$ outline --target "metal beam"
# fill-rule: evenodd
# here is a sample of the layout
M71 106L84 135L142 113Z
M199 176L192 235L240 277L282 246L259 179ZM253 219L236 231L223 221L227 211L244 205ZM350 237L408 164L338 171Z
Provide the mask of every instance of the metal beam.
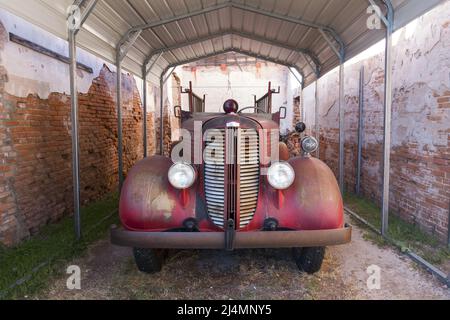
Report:
M178 43L174 45L158 49L152 51L146 59L144 64L148 64L151 60L153 56L159 54L172 51L178 49L199 43L228 35L233 36L233 35L245 38L260 42L273 46L296 52L302 55L308 56L312 60L305 59L308 63L317 77L320 69L320 62L317 56L309 50L292 46L276 41L272 40L249 33L238 31L232 30L228 30L198 38L184 42ZM311 64L311 60L315 64L314 68Z
M382 203L382 226L381 231L383 235L386 235L388 231L389 203L389 191L390 169L390 158L391 136L392 89L392 40L394 12L392 4L389 0L384 0L388 11L387 17L388 23L386 30L385 55L385 79L384 89L385 93L384 100L384 129L383 152L383 168Z
M305 120L306 112L304 105L304 84L305 83L303 83L300 94L300 98L301 114L301 121L306 124L306 118ZM302 81L304 82L304 80Z
M134 32L140 30L144 30L154 28L166 24L208 13L226 8L234 8L249 12L251 12L272 18L305 26L316 29L322 29L328 31L338 43L343 43L341 38L333 28L298 18L283 15L250 6L244 4L236 3L231 0L220 4L204 8L184 14L153 22L140 25L130 28L120 41L119 45L125 43L127 38Z
M205 8L199 10L176 16L165 19L161 19L161 20L132 27L122 36L116 47L116 48L120 48L126 43L138 32L140 33L145 30L150 29L170 23L179 21L185 19L190 18L204 14L214 11L229 7L231 5L227 2L221 4Z
M163 84L164 84L166 83L173 73L175 69L175 67L172 67L171 69L165 78L164 77Z
M304 79L299 79L296 74L295 74L291 68L288 68L290 72L295 78L299 83L303 89L304 82ZM295 70L297 70L296 68Z
M317 139L318 143L318 147L316 151L316 156L319 160L320 158L320 135L319 116L319 112L318 93L318 80L316 80L315 83L315 98L314 105L315 121L315 135Z
M76 34L91 13L97 2L98 1L94 0L89 2L83 13L79 23L75 29L73 28L73 24L68 23L68 41L70 66L69 64L71 103L71 120L72 142L72 166L73 184L74 218L74 227L76 240L80 240L82 235L81 229L80 198L80 170L79 155L80 151L79 144L79 136L78 127L79 123L78 116L78 99L77 76L76 42ZM77 7L78 7L86 1L77 0L72 4ZM69 14L67 21L74 18Z
M227 2L220 4L194 11L184 14L172 17L149 23L143 24L130 28L122 38L119 42L119 45L121 45L127 41L127 40L133 32L140 31L157 27L166 24L179 21L185 19L190 18L204 14L214 11L229 7L231 3Z
M74 30L69 30L69 45L70 67L70 81L71 103L71 120L72 142L72 160L73 182L74 216L74 220L75 236L77 240L81 240L81 227L80 204L80 176L79 153L79 144L78 121L78 98L76 64L76 36Z
M358 131L358 135L357 158L357 162L356 185L356 193L359 197L360 193L361 179L362 153L363 133L363 116L364 94L364 67L362 66L360 70L359 93L359 112Z
M162 56L163 53L160 53L155 59L152 63L147 69L147 66L148 64L151 59L150 60L145 62L144 65L146 77L149 74L158 61Z
M137 39L140 35L142 31L137 31L133 33L127 41L116 48L116 49L119 53L119 54L118 58L121 62L127 54L131 47L133 46Z
M180 65L187 64L204 59L226 53L231 52L235 52L259 59L278 64L291 68L291 67L297 70L304 79L304 74L297 66L289 64L283 61L276 59L260 55L253 52L231 47L227 49L214 52L194 58L182 60L176 63L168 65L164 70L162 74L166 74L169 69Z
M345 45L339 34L332 28L328 26L315 23L298 18L283 15L239 3L236 3L231 0L220 4L195 11L161 20L132 27L124 34L115 48L121 48L136 32L140 32L147 29L151 29L162 25L190 18L226 8L234 8L249 12L250 12L283 21L301 25L316 29L320 31L329 33L334 40L340 47L341 56L344 56Z
M171 67L169 72L165 78L165 76L168 70L167 69L161 74L160 79L160 96L161 94L160 103L160 155L164 155L164 118L163 114L164 108L164 96L163 98L164 90L164 86L173 73L175 69L175 67Z
M120 54L121 53L117 52L116 59L116 74L117 78L116 89L116 99L117 111L118 133L118 166L119 188L119 195L123 185L124 178L123 171L123 147L122 124L122 100L121 102L122 94L122 84L121 63Z
M145 159L148 155L147 140L147 73L146 66L144 65L142 70L143 84L143 149L144 153L143 155Z
M319 31L324 39L332 50L340 60L340 61L344 61L345 57L345 46L342 44L338 43L339 46L340 44L340 49L336 48L335 44L331 41L329 37L326 33L324 29L319 29Z
M380 7L375 3L375 1L373 0L368 0L378 17L382 20L385 26L387 27L389 26L389 22L386 17L382 14L381 10L377 10L375 9Z
M449 202L448 219L447 221L448 223L447 229L448 227L447 241L447 245L450 250L450 200ZM449 279L450 281L450 276Z
M90 0L86 5L81 15L80 24L80 28L86 21L94 9L98 1L99 0ZM81 5L84 5L85 1L83 1ZM77 29L76 32L77 34L80 29Z
M160 79L160 155L163 156L164 154L163 144L164 138L164 117L163 113L164 105L164 98L163 93L164 95L164 88L163 90L164 84L164 77L165 73L162 73Z
M317 80L320 76L320 72L321 68L320 62L319 64L315 64L315 67L308 58L308 57L311 58L310 56L304 54L304 58L306 62L307 62L309 66L312 70L316 77Z
M345 107L344 84L344 62L345 61L341 60L339 68L339 184L342 195L344 192L344 160L345 162L344 153L345 142L344 131L344 127L345 123L344 120L345 112L344 107Z
M244 4L236 3L232 2L231 7L240 9L244 11L251 12L280 20L297 24L320 30L328 31L335 41L339 44L341 48L344 48L344 43L342 39L338 33L332 28L328 26L315 23L305 20L298 18L283 15L268 11L262 9L249 6Z

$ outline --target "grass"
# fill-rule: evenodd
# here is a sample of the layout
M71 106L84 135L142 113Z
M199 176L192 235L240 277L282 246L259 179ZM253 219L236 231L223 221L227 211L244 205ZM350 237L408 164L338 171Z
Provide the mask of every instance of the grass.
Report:
M406 222L390 212L389 217L388 237L399 243L404 250L410 249L431 263L443 266L449 268L443 264L448 264L450 260L450 250L437 239L431 235L426 233L418 227L412 224ZM353 194L346 193L344 197L344 201L347 207L356 213L379 230L381 229L381 209L373 203L364 198L359 197ZM364 238L371 240L382 246L388 244L383 238L375 234L369 233L364 235Z
M109 215L117 209L118 203L118 194L110 194L102 200L87 206L81 209L81 220L83 235L82 241L76 242L74 236L73 217L65 217L58 223L44 227L41 232L13 248L0 248L0 299L22 299L47 287L49 282L52 278L65 272L64 263L82 254L88 245L99 239L104 238L111 224L118 223L118 214ZM16 282L21 279L26 279L22 281Z

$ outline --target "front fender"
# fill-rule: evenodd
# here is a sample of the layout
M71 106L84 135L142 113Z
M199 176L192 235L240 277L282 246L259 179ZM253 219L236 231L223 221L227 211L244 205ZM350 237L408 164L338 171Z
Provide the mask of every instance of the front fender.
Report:
M190 217L194 217L195 205L195 192L192 190L187 190L183 197L188 199L182 200L181 191L176 189L171 186L168 180L167 174L172 162L170 158L159 156L154 156L144 159L139 162L130 170L122 188L119 207L119 213L122 224L127 230L144 231L151 231L164 230L182 227L184 221Z
M286 225L297 229L304 230L334 229L343 227L344 223L343 206L343 201L336 178L330 168L323 162L317 158L309 157L295 157L288 161L295 171L296 175L293 185L286 190L282 191L284 202L279 212L280 216L287 218Z

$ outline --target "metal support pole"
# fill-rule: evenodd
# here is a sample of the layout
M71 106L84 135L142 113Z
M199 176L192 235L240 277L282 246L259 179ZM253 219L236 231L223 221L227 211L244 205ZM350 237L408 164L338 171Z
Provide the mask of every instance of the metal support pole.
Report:
M448 247L450 250L450 200L449 202L449 210L448 214L449 212L448 217L448 234L447 241ZM449 279L450 281L450 278Z
M384 116L384 126L383 157L383 177L382 200L382 227L381 231L383 235L386 235L388 231L389 199L390 157L391 135L391 120L392 98L392 81L391 77L392 71L392 43L393 19L392 15L388 15L388 21L389 23L386 27L385 61L385 79Z
M143 144L144 158L148 157L147 138L147 73L145 65L143 68L143 120Z
M303 77L302 75L302 79L299 79L292 69L293 68L289 68L290 73L291 73L301 86L303 86L304 80L303 81Z
M164 145L163 140L164 142L164 119L163 115L164 107L164 86L167 81L168 81L175 70L175 67L171 67L166 69L165 70L161 75L160 80L160 155L164 155L164 151L163 149ZM169 72L165 78L164 77L167 72L168 69L170 71Z
M304 104L304 86L302 85L300 93L300 99L301 115L301 121L306 124L305 119L305 113L306 115Z
M364 67L362 66L360 70L359 96L359 112L358 135L357 158L357 164L356 187L356 194L360 196L361 176L362 154L363 132L363 116L364 94Z
M316 156L319 160L320 158L320 133L319 116L319 112L318 93L318 79L316 79L315 84L315 108L314 106L315 114L315 135L317 139L318 143L318 147L316 151Z
M344 108L345 104L344 97L344 62L341 58L339 69L339 185L342 195L344 192L344 145L345 141L344 136L344 124L345 126L344 119L345 114Z
M99 0L92 0L87 3L78 22L78 26L73 24L75 17L72 15L76 12L71 12L67 18L68 26L68 35L69 55L70 63L69 67L70 81L71 105L72 157L73 185L74 215L74 228L76 240L80 240L82 235L81 229L80 198L80 166L79 155L80 151L79 147L78 116L78 100L77 77L76 41L76 35L93 10ZM85 2L83 1L75 1L74 6L78 8Z
M165 84L170 78L175 70L175 67L172 67L167 75L163 80L163 84L165 85Z
M164 90L164 82L163 78L164 76L164 72L161 76L160 81L160 155L164 155L163 144L164 136L164 120L163 113L164 105L163 107L164 101L164 96L163 98Z
M345 144L344 135L344 102L344 73L345 51L345 46L342 41L338 41L337 45L340 47L338 49L323 29L319 29L319 31L329 46L338 57L340 62L339 71L339 166L339 185L342 195L344 192L344 142Z
M79 145L78 122L78 99L76 71L77 66L76 55L76 39L75 30L69 30L69 45L70 67L70 82L71 104L71 119L72 141L72 159L73 181L74 212L74 218L75 234L76 240L81 240L81 228L80 205L80 178L79 155Z
M121 99L122 93L122 80L121 67L120 50L118 50L116 58L116 65L117 79L116 90L117 96L116 96L118 124L118 164L119 186L119 194L120 194L122 187L124 179L123 172L123 147L122 124L122 103Z

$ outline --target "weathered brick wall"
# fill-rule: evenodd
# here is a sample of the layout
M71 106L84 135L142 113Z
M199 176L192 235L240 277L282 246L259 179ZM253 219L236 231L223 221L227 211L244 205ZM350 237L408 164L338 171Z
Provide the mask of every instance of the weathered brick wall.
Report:
M390 211L444 240L447 238L450 197L450 21L448 17L450 2L445 2L399 32L395 37L393 72L392 138L390 181ZM350 192L355 190L357 152L358 98L359 72L362 64L365 70L362 163L361 189L364 196L381 203L381 165L383 146L384 54L380 53L359 62L345 65L345 186ZM319 90L320 158L327 162L338 177L338 69L318 80Z
M0 189L0 242L8 245L16 243L27 236L36 232L43 226L73 212L71 156L70 96L59 93L51 93L47 99L42 99L36 95L25 97L12 96L2 90L0 109ZM117 144L117 116L115 102L115 74L105 66L98 77L94 80L88 93L79 95L81 188L81 200L83 204L96 200L117 188L118 165ZM125 172L141 158L143 153L142 138L142 107L138 91L133 77L124 74L123 89L123 124L124 166ZM154 153L154 129L153 114L148 115L149 154ZM0 89L3 89L3 82L7 81L6 70L4 67Z

